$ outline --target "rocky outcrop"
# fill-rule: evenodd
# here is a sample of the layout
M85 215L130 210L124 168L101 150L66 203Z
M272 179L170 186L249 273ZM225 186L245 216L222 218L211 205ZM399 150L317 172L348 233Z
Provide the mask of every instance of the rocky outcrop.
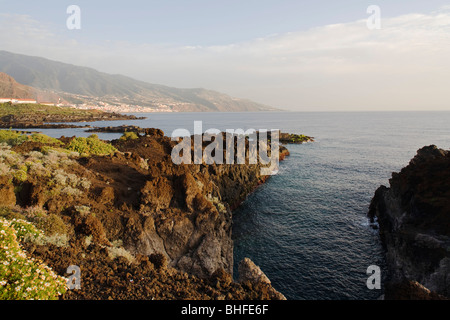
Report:
M161 131L147 130L146 135L133 140L117 140L114 145L121 151L146 163L145 169L138 169L143 175L137 179L143 182L130 187L138 192L139 196L126 206L136 208L137 213L133 213L133 218L128 220L123 235L124 244L130 252L148 255L161 252L167 258L170 266L194 275L205 278L212 276L216 270L222 269L232 275L233 269L233 243L231 238L232 216L232 209L236 207L259 185L268 177L260 175L261 165L192 164L188 165L177 165L172 162L169 154L176 142L172 141ZM102 163L88 166L91 169L97 168L103 171L106 164L104 158Z
M394 173L389 181L390 187L382 186L376 190L375 195L371 202L368 214L371 220L378 223L381 241L385 247L388 272L385 294L386 299L413 299L450 297L450 152L440 149L433 145L420 149L410 163L398 173Z
M248 258L244 258L239 264L238 270L239 274L239 279L237 280L241 283L249 283L253 286L267 286L270 292L271 296L275 296L277 300L286 300L285 296L277 291L271 286L271 282L267 276L263 273L261 269L257 266Z
M3 153L6 160L3 166L4 176L0 175L0 205L15 208L15 215L22 215L31 221L48 221L47 217L57 217L64 229L62 236L65 244L57 254L52 244L29 245L29 251L63 274L68 265L75 264L90 271L89 284L81 294L69 297L89 298L99 295L103 298L102 290L108 286L108 297L115 298L126 296L122 291L123 287L133 291L132 298L148 296L153 289L151 281L146 284L146 292L142 292L138 284L130 287L129 280L135 276L129 272L117 275L114 270L121 264L116 261L120 256L130 263L142 263L146 266L154 266L138 272L140 281L144 281L148 274L165 273L154 281L186 297L198 297L197 292L182 292L174 279L180 278L188 283L191 278L212 297L271 299L282 298L266 278L248 279L241 284L231 281L233 269L232 210L251 192L268 178L261 173L262 164L174 164L170 154L177 142L173 141L159 129L144 129L144 135L134 136L130 139L119 139L112 142L116 149L107 155L90 155L68 154L64 149L74 138L60 138L61 148L41 142L25 143L12 147L4 147ZM30 166L25 175L18 175L19 168L25 168L25 162ZM280 154L286 156L287 150L280 146ZM111 268L107 277L103 273L104 268ZM157 291L157 297L165 297L164 293ZM250 264L250 270L259 270L256 266ZM31 166L35 162L40 162L40 166ZM166 279L172 279L170 284L165 283ZM209 288L212 282L214 289Z
M244 258L239 264L238 270L239 274L239 280L237 281L242 282L249 281L252 283L264 283L269 284L271 283L267 276L265 275L259 267L255 265L253 261L252 261L248 258Z
M284 133L280 133L279 135L279 139L280 143L287 144L300 144L310 142L314 142L314 138L312 137L301 134Z

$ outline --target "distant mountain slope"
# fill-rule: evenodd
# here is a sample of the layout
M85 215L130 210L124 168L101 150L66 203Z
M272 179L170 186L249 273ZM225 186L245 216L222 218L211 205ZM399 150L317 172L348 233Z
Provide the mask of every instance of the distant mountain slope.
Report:
M34 99L39 102L48 101L56 103L57 101L64 102L66 101L62 99L61 100L59 95L55 94L55 93L37 89L30 86L27 86L17 82L14 78L7 74L0 71L0 97L5 98L28 99Z
M43 58L12 53L0 50L0 71L7 73L23 84L41 89L63 92L73 95L85 96L119 100L125 103L129 103L156 107L164 105L175 111L271 111L276 109L247 100L234 98L224 94L204 89L182 89L143 82L121 75L111 75L89 68L53 61ZM69 102L71 97L66 97Z
M33 88L17 83L14 78L13 78L7 74L0 72L0 97L7 98L15 98L22 99L31 98L35 98L35 91Z

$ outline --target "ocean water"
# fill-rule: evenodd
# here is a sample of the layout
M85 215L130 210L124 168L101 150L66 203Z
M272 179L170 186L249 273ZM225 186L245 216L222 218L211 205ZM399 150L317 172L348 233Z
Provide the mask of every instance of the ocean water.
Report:
M383 293L383 287L379 290L369 290L366 285L367 276L366 271L370 265L378 265L382 271L382 280L385 272L385 264L377 230L370 226L366 216L371 199L379 185L387 185L392 173L407 165L418 149L427 145L434 144L441 148L450 149L450 112L355 112L327 113L277 112L273 113L158 113L146 114L149 119L132 121L98 122L92 124L100 126L128 124L163 129L168 137L176 128L184 128L193 133L194 121L202 121L204 129L279 129L284 132L301 133L315 137L316 142L299 145L287 145L291 155L280 163L280 171L254 192L247 199L233 214L233 230L235 269L235 278L238 272L237 263L245 257L249 257L266 273L275 288L289 299L304 300L315 300L378 299ZM55 137L77 135L88 136L80 128L59 130L38 130ZM121 134L98 134L103 139L117 139Z

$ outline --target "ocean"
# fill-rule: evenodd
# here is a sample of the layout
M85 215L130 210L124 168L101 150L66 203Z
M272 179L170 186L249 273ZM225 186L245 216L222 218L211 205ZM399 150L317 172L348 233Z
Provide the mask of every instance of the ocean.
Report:
M247 199L233 214L234 272L237 278L239 261L246 257L254 261L270 279L273 286L290 300L377 300L383 293L383 288L369 290L366 283L368 277L367 268L372 265L380 266L382 280L385 274L385 261L377 230L370 225L366 216L371 199L379 185L388 185L391 174L407 165L418 149L424 146L434 144L443 149L450 149L450 112L266 112L260 113L157 113L143 114L149 119L129 121L95 122L90 124L98 126L115 126L124 124L160 128L169 136L175 129L182 128L194 132L194 121L202 121L203 129L279 129L283 132L303 134L315 137L315 142L298 145L287 145L291 155L280 163L279 173L273 176L253 193ZM89 136L83 129L38 129L44 133L54 137L67 136ZM100 139L117 139L120 134L100 133Z

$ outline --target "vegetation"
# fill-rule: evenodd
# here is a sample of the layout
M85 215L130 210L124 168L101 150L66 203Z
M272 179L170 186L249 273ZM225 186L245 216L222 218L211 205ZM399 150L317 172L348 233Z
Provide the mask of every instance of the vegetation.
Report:
M24 142L29 140L28 136L16 131L8 130L0 130L0 143L5 143L11 146L19 145L23 143Z
M84 117L89 116L93 114L99 114L103 111L95 110L83 110L67 107L63 107L51 106L36 104L20 104L2 103L0 106L0 117L10 115L14 115L21 116L25 115L30 116L35 115L40 117L45 116L71 116Z
M135 132L130 131L128 132L124 132L124 133L120 139L121 140L134 140L139 139L139 137L137 133Z
M292 134L291 136L292 142L297 143L307 141L311 138L307 136L302 134L300 135Z
M45 144L60 145L64 144L63 143L57 139L48 136L40 133L35 133L30 135L28 139L34 142L37 142Z
M27 241L38 238L43 236L42 232L32 224L23 220L12 219L7 221L4 217L0 219L0 300L13 300L36 299L53 300L66 291L67 287L67 279L57 275L47 266L41 262L29 257L22 248L20 242Z
M62 145L62 142L57 139L39 133L27 134L19 131L9 130L0 130L0 143L5 143L11 146L21 145L23 143L27 141L37 142L47 144Z
M108 255L112 260L117 259L115 258L121 257L125 258L129 263L133 263L135 261L135 257L128 251L123 247L123 244L121 240L116 240L118 241L113 242L111 247L107 247Z
M51 149L46 152L33 151L23 154L19 154L10 149L12 147L1 142L0 147L0 176L6 176L19 187L18 192L21 184L31 178L47 181L48 191L52 195L62 194L74 196L79 196L86 190L90 189L90 181L83 177L80 177L72 173L67 172L68 168L76 164L73 158L77 157L79 153L71 153L67 151L52 150Z
M306 142L313 141L313 138L305 135L303 134L288 134L282 133L279 138L279 141L282 143L289 143L300 144Z
M109 143L104 142L99 139L97 135L93 134L87 138L83 137L79 137L74 139L70 142L66 148L68 150L77 152L83 155L104 155L113 153L118 150Z

